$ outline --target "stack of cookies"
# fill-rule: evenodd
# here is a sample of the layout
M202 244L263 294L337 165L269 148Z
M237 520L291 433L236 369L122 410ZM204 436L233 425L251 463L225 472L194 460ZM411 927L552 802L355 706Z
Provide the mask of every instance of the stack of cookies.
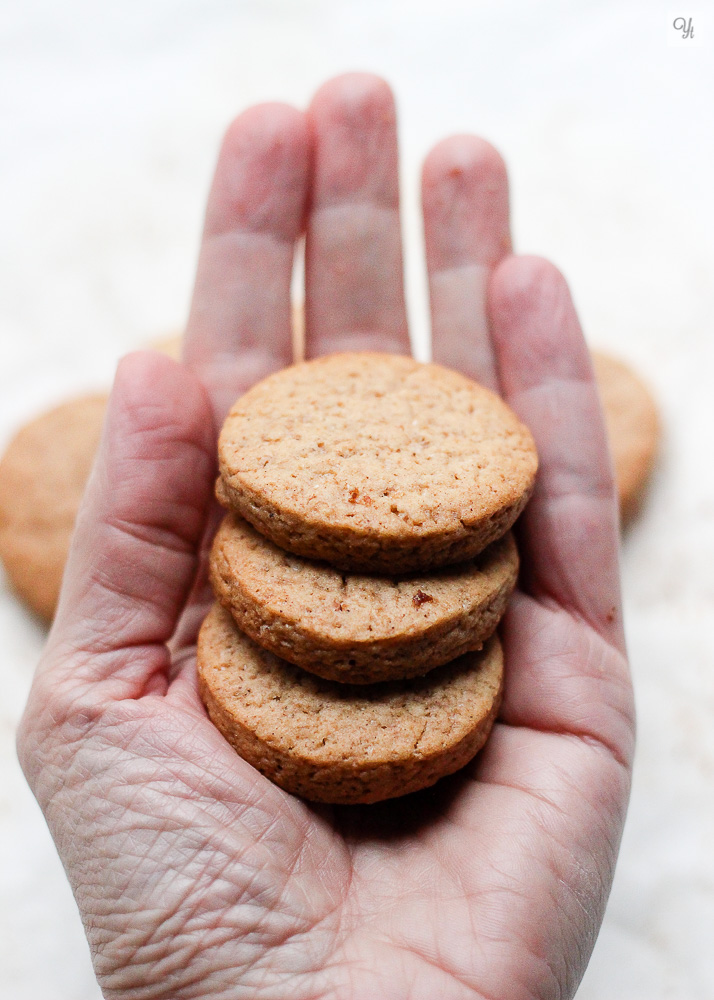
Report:
M210 577L218 600L202 626L198 647L199 690L212 720L241 756L282 787L311 800L340 803L372 802L424 788L467 763L485 742L500 704L503 657L495 631L516 581L519 559L509 529L531 496L538 460L531 434L497 396L455 372L396 355L357 353L334 355L288 368L259 383L238 401L226 419L219 440L218 498L229 511L214 540Z
M48 622L53 618L76 517L100 437L107 400L106 394L73 398L32 420L18 431L0 459L0 557L9 583L30 608ZM657 457L661 433L660 419L653 397L638 375L620 360L593 351L594 370L601 396L614 464L623 526L638 513ZM153 347L177 358L180 353L180 338L154 342ZM302 310L296 306L293 313L296 346L301 344Z

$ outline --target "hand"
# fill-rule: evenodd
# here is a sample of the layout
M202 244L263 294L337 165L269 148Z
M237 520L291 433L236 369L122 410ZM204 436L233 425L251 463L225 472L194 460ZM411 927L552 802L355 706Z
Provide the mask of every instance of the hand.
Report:
M534 433L542 462L536 491L521 522L522 580L502 627L508 677L502 711L487 746L469 767L427 791L373 807L316 807L284 793L237 756L207 718L196 692L194 642L206 599L200 556L211 519L216 428L229 404L255 380L291 361L290 286L295 242L306 228L307 354L354 348L409 351L402 279L394 105L387 86L373 77L351 74L324 85L305 114L281 105L259 106L240 116L227 131L211 192L182 366L150 352L130 356L119 365L98 460L82 507L57 614L19 732L20 759L57 844L82 914L99 982L107 998L431 999L572 997L595 941L613 874L629 789L634 720L619 601L617 511L603 425L589 358L564 279L542 259L511 257L504 163L489 145L468 135L447 139L430 152L423 170L423 200L435 359L499 389Z

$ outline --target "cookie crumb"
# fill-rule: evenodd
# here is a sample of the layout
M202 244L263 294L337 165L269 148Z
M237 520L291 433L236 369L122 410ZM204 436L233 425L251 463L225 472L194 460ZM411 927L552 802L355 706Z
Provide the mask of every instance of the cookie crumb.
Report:
M413 605L418 608L425 603L433 602L434 598L430 595L426 593L420 589L417 590L412 599Z

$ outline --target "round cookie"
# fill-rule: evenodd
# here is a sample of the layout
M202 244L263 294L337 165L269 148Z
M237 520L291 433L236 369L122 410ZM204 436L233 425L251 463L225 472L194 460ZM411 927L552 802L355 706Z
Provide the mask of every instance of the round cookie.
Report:
M418 676L481 646L496 628L515 585L518 571L518 553L511 533L493 543L474 560L447 569L399 579L343 573L328 565L284 552L237 516L228 514L215 536L210 561L210 578L217 598L230 610L239 628L265 649L324 678L359 684Z
M40 617L49 622L54 614L77 513L98 445L108 398L107 394L95 394L70 400L36 418L19 431L10 443L0 463L0 556L9 580L18 594ZM178 360L180 353L180 336L151 343L150 347Z
M300 555L329 562L342 569L396 575L470 560L510 527L530 497L538 465L532 435L500 398L460 374L434 364L423 364L403 356L366 352L337 354L298 364L272 375L241 396L227 417L219 438L220 474L216 496L279 546Z
M0 555L8 577L17 592L37 614L49 622L54 614L77 512L99 441L107 400L107 395L98 394L83 397L67 402L42 415L21 429L10 443L0 463Z
M623 362L599 352L592 352L595 374L602 402L611 452L613 459L622 520L627 521L637 510L646 484L654 466L660 439L660 427L657 409L649 390L635 373Z
M338 684L315 677L265 651L237 629L229 612L215 604L200 631L197 654L200 693L212 721L243 758L287 791L318 802L365 803L402 795L428 786L466 764L484 744L500 705L504 661L497 636L493 636L481 652L469 654L418 679L367 686Z

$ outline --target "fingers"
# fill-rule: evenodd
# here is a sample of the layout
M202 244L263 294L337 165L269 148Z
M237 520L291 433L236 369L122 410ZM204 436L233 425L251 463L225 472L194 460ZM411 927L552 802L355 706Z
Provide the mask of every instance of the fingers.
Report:
M425 159L422 175L422 198L432 326L432 355L434 360L462 372L492 389L497 391L497 376L486 311L486 288L489 274L510 250L508 186L505 164L496 150L482 139L467 135L457 135L440 142Z
M218 423L237 397L253 382L292 361L290 288L295 243L302 231L308 192L310 141L306 115L286 105L268 104L251 108L235 120L224 137L209 198L204 231L184 350L185 361L195 370L209 390Z
M111 697L140 697L168 667L166 647L194 578L197 553L211 496L215 468L210 404L198 380L182 366L158 354L145 352L128 356L119 364L97 459L79 515L56 616L44 661L45 669L77 690L87 684L98 702Z
M384 81L368 74L349 74L330 81L317 92L308 111L314 143L314 170L305 249L307 354L313 356L339 350L372 349L400 352L410 351L404 295L399 199L396 115L392 93Z
M565 280L553 265L536 257L509 257L497 268L490 283L488 300L495 354L503 396L533 432L541 461L535 491L523 517L521 540L524 588L541 600L554 600L588 622L610 641L622 645L618 557L618 512L603 419L589 355Z

